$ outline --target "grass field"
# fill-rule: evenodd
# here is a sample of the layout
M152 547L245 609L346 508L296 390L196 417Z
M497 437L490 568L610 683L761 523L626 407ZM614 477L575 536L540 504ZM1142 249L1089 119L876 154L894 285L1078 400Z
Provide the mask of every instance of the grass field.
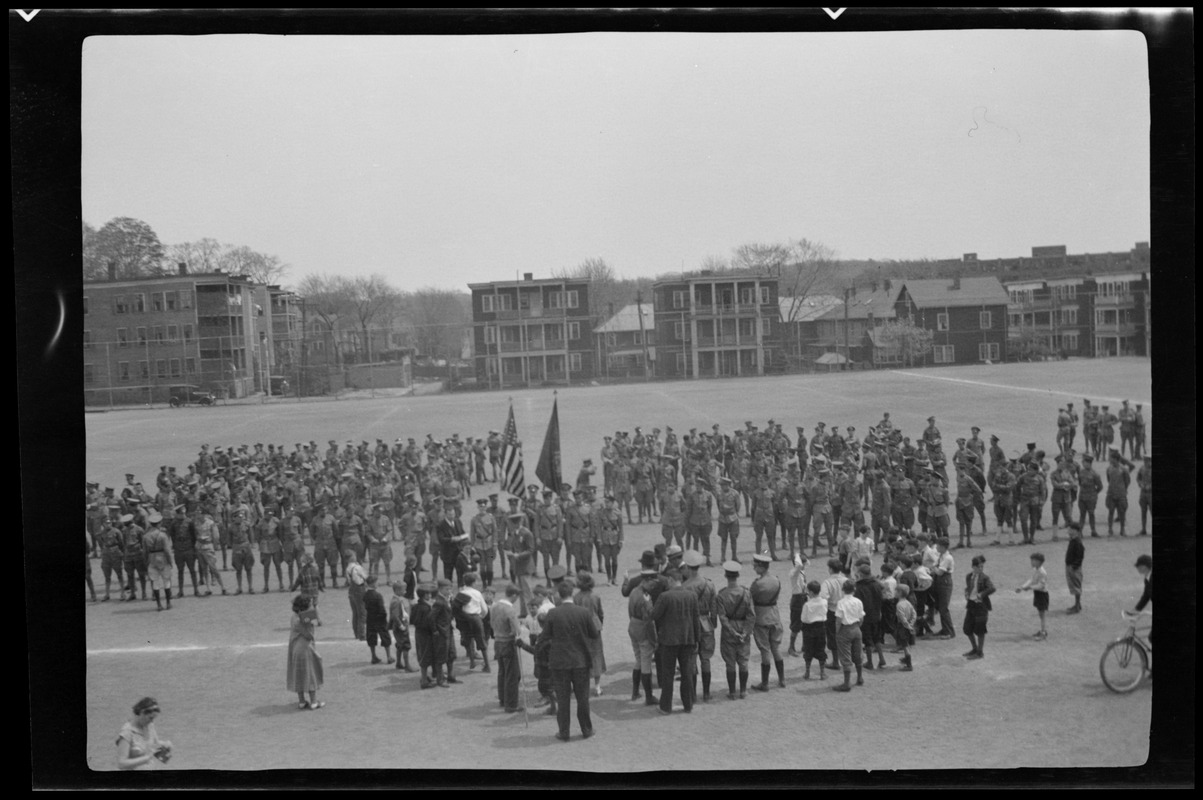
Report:
M326 664L325 709L300 713L284 684L290 594L278 594L184 600L169 613L156 613L152 602L87 606L88 765L97 770L114 767L114 734L139 696L155 695L165 711L157 726L177 747L171 769L243 769L349 767L407 768L452 765L446 742L471 755L470 767L613 771L681 769L902 769L992 767L1123 766L1141 764L1147 757L1151 689L1114 696L1099 681L1098 660L1107 641L1122 631L1119 610L1133 605L1141 586L1132 561L1152 548L1147 538L1086 539L1084 613L1070 617L1063 572L1064 540L1050 544L1047 529L1037 547L1046 555L1053 601L1046 643L1030 639L1038 626L1029 596L1010 592L1027 578L1029 547L991 547L956 551L958 589L953 600L956 640L921 642L914 652L915 671L867 672L865 687L845 696L829 691L830 682L802 681L801 659L786 659L787 687L727 702L721 660L715 658L715 701L670 719L629 700L631 660L625 604L616 587L598 589L607 615L603 633L609 669L592 707L598 736L587 742L558 743L552 718L503 714L496 703L495 675L469 674L451 690L418 691L416 676L369 664L367 647L352 638L344 590L323 594L317 644ZM597 456L603 435L636 426L733 430L749 419L762 426L770 418L811 431L818 421L866 430L888 410L896 424L916 436L932 413L948 442L977 424L1011 452L1030 440L1053 452L1056 410L1064 401L1143 402L1152 437L1151 372L1146 359L1109 360L581 388L559 391L565 472L570 481L583 458ZM531 479L553 399L550 389L513 392L169 410L129 410L87 415L88 477L119 488L127 471L151 482L160 464L185 465L204 443L219 445L362 439L482 434L505 423L506 399L511 396ZM984 661L964 661L962 577L972 555L981 551L997 587ZM622 562L628 567L658 539L658 525L629 527ZM1134 484L1128 515L1130 532L1140 528ZM829 733L832 718L854 721L839 739ZM746 564L752 533L745 523L739 544ZM734 746L723 728L747 733ZM788 566L778 561L773 571L784 579ZM703 573L722 584L717 568ZM826 571L816 561L811 577Z

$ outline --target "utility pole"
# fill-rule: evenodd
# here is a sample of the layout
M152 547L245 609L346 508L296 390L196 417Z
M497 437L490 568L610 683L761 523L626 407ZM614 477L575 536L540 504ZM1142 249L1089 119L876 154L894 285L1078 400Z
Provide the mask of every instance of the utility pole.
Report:
M845 349L845 363L844 368L847 369L850 362L849 316L849 300L851 287L846 287L843 292L844 298L844 327Z
M637 291L636 301L643 351L644 363L645 381L650 379L649 347L648 347L646 330L642 310L642 295L641 291Z

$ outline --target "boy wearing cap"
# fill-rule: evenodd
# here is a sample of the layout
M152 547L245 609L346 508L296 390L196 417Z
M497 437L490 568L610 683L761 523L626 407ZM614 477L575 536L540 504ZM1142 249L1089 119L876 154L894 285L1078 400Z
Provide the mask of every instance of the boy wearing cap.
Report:
M967 602L963 631L969 640L972 649L963 655L970 660L984 658L983 646L987 630L988 615L991 608L990 594L996 591L992 581L984 572L985 556L979 555L972 558L972 570L966 577L966 585L965 594Z
M826 680L825 668L827 659L825 646L826 638L827 602L820 596L821 586L818 581L809 581L805 587L805 600L799 612L799 624L803 641L802 655L804 659L805 667L804 680L810 680L811 664L816 658L819 663L819 680Z
M363 595L363 603L365 611L365 625L366 639L371 655L371 661L373 665L382 663L376 652L377 641L383 646L387 663L392 664L394 660L390 653L390 649L392 642L389 630L388 614L386 612L382 595L376 590L377 580L377 575L370 575L366 580L366 588Z

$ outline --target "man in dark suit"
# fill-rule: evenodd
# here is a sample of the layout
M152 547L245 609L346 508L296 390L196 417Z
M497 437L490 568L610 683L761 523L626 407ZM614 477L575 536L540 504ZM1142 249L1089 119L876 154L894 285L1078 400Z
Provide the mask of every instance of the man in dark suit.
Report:
M688 713L692 711L694 698L692 691L692 669L694 657L701 637L701 629L697 594L692 589L682 586L682 573L676 569L670 569L665 575L670 587L656 599L651 616L657 632L660 671L659 682L661 690L659 714L671 714L673 683L678 665L682 674L681 693L684 710Z
M558 739L568 742L570 735L570 703L573 695L576 700L578 721L585 739L593 736L589 705L589 692L592 657L588 639L599 639L600 633L598 625L589 609L572 603L573 586L565 581L556 586L560 602L547 614L544 631L550 639L549 665L557 704Z

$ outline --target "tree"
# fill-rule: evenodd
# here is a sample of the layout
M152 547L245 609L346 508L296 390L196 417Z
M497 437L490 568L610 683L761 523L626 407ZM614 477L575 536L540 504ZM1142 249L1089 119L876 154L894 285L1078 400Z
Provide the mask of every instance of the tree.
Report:
M459 359L464 335L471 325L470 296L463 293L434 288L423 288L405 296L401 315L413 332L413 345L419 354L434 358Z
M188 242L170 245L167 249L168 259L172 264L186 263L191 272L211 272L220 266L220 257L227 246L211 238L204 238L193 242Z
M804 305L806 299L815 293L836 290L839 268L835 252L823 244L803 238L780 244L745 244L735 249L732 264L740 269L774 275L779 279L779 297L789 299L789 306L783 315L783 323L792 323Z
M165 250L156 233L147 223L133 218L121 217L110 220L99 231L91 232L91 228L85 224L83 231L83 271L85 280L106 280L109 276L109 264L115 267L114 279L121 280L164 274Z
M915 361L923 359L933 348L934 335L932 331L915 325L909 318L904 317L897 320L891 321L880 327L877 334L879 342L884 346L897 347L904 367L912 367Z
M367 277L361 276L343 279L348 307L362 334L362 353L365 360L370 362L373 356L370 328L375 324L380 327L384 327L394 319L400 307L400 294L380 274Z
M266 284L276 284L288 273L290 266L274 255L260 253L246 246L226 246L216 260L220 268L233 275L245 275L255 283Z
M1008 339L1007 348L1009 361L1041 361L1046 360L1052 355L1051 334L1038 331L1032 328L1021 328L1011 328L1013 335Z
M587 258L575 267L555 270L552 274L553 278L561 279L582 280L589 282L589 308L590 316L594 323L598 323L609 317L612 308L616 311L632 299L613 269L601 257Z
M320 319L329 333L331 339L326 342L326 352L333 352L336 366L341 366L342 358L341 349L335 344L341 318L345 318L349 310L349 299L345 284L346 279L341 276L332 276L317 274L312 274L305 277L298 285L296 291L303 299L307 313L312 313Z

